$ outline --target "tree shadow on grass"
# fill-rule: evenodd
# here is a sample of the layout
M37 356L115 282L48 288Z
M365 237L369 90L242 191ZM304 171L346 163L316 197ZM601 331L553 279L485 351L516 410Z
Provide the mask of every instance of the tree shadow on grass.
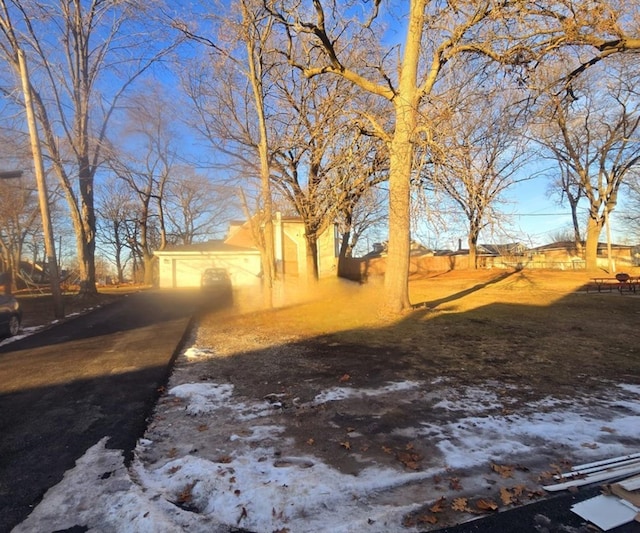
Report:
M432 309L449 302L455 301L493 285L498 283L516 274L520 274L519 270L510 272L505 272L486 282L477 284L469 288L436 300L420 302L411 306L415 309L427 308Z

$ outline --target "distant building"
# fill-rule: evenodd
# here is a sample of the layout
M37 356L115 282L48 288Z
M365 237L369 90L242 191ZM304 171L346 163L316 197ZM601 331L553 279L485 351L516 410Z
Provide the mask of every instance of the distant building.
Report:
M159 262L159 288L180 288L199 287L201 274L206 268L214 267L225 268L228 272L234 287L259 284L262 276L260 252L255 242L249 222L230 222L228 235L225 239L187 245L168 246L165 250L154 252ZM307 256L304 224L301 219L282 217L277 213L274 222L274 255L279 272L287 276L307 276ZM333 225L318 238L318 269L320 277L336 275L337 263L337 233Z

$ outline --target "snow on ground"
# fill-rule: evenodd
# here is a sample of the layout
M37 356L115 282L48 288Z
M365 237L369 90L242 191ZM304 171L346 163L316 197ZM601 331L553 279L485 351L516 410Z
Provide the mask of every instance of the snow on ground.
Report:
M415 489L427 480L455 469L467 469L470 477L461 481L469 493L481 486L483 476L476 474L492 463L545 454L550 449L562 449L588 460L637 452L640 422L640 386L625 384L612 387L608 398L567 400L548 398L512 413L488 387L468 387L451 393L444 382L394 382L378 389L356 389L344 386L321 391L311 402L314 406L327 402L346 402L355 397L364 398L397 395L399 401L409 390L442 388L440 407L452 415L440 422L435 418L399 431L413 439L428 439L443 454L441 463L416 472L385 466L367 466L357 475L345 474L322 462L307 449L291 455L279 455L278 449L294 450L292 443L282 444L284 429L269 403L233 399L234 387L229 383L202 382L198 383L170 383L168 398L175 397L176 407L167 407L153 419L154 430L139 441L133 462L126 468L120 451L106 448L107 438L95 444L45 497L26 520L14 529L15 533L52 531L82 525L95 532L204 532L227 531L236 527L256 532L381 532L403 530L402 517L425 503L424 492ZM191 418L212 425L212 434L198 435L175 420L178 412L183 420ZM182 362L209 356L210 352L190 348L183 353ZM207 438L217 455L197 453L196 444L201 445ZM155 434L174 444L170 453L161 452Z

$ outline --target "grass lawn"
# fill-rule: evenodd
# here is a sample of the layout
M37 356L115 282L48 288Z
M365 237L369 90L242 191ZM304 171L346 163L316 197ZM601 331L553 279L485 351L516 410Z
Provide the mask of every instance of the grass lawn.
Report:
M399 367L410 376L425 378L450 377L467 384L492 379L507 384L526 384L527 395L539 396L571 394L576 388L607 387L607 380L640 382L640 346L637 341L640 316L640 293L585 292L590 275L583 271L573 272L528 270L517 272L478 270L430 274L410 281L410 296L417 310L393 321L379 315L382 284L375 281L363 286L331 280L320 284L308 301L263 311L213 313L201 321L198 333L199 343L220 345L221 336L225 338L220 349L229 354L292 342L316 343L320 346L349 345L361 356L336 358L335 364L354 377L373 376L373 367L382 374ZM290 367L282 367L282 373L294 370Z

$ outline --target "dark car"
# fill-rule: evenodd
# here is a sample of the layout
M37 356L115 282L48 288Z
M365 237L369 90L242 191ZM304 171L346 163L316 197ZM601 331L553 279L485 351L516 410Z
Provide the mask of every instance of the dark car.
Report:
M14 296L2 294L0 296L0 332L5 335L12 336L16 335L19 331L22 318L22 311L19 303Z
M228 272L223 268L208 268L203 271L201 278L201 290L210 291L227 295L231 294L232 286Z

